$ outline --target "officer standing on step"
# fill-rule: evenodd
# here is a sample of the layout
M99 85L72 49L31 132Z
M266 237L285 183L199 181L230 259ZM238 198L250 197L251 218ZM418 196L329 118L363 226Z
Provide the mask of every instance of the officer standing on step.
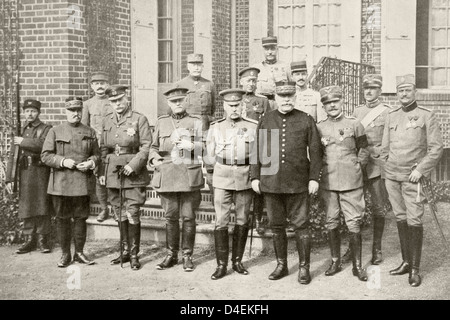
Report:
M67 122L50 129L43 146L41 158L46 165L52 168L48 186L48 192L52 197L53 207L56 214L58 234L62 252L62 257L57 267L66 267L72 262L71 251L72 225L71 221L73 218L73 225L75 248L75 253L73 257L73 261L90 265L95 264L85 256L83 252L87 234L87 226L86 221L89 215L89 193L93 180L93 171L99 163L99 147L95 130L81 124L81 120L83 104L81 98L68 98L65 103Z
M128 95L128 87L120 85L114 85L109 88L106 93L113 109L103 120L101 142L102 168L98 171L103 174L98 180L108 188L109 202L114 206L115 217L118 222L123 242L123 262L130 262L131 270L139 270L141 266L138 257L140 247L141 229L140 210L146 200L146 188L150 181L149 173L146 167L152 138L148 121L144 115L132 110ZM112 264L120 264L120 256L110 262Z
M216 256L218 267L210 278L217 280L224 277L227 272L229 249L229 233L228 228L233 202L235 207L236 220L233 232L232 247L232 267L234 271L247 276L248 272L241 263L245 249L249 228L249 216L253 194L250 177L250 162L252 158L252 152L256 151L256 132L257 122L251 119L241 117L243 107L241 103L245 91L238 89L229 89L221 92L226 118L213 123L209 132L207 140L207 151L205 157L205 162L207 166L208 180L212 180L214 191L214 204L216 215L216 221L214 235Z
M187 272L195 270L192 258L194 248L196 231L196 213L201 201L201 190L204 186L204 179L201 164L198 159L203 155L202 128L200 116L189 115L186 111L186 105L183 103L189 89L175 87L164 93L171 109L171 115L166 115L159 117L154 134L148 162L149 166L154 168L152 186L158 193L161 199L161 204L165 212L166 224L166 243L168 254L162 262L156 266L159 271L175 266L178 262L178 254L180 243L180 227L179 220L182 219L182 241L183 269Z

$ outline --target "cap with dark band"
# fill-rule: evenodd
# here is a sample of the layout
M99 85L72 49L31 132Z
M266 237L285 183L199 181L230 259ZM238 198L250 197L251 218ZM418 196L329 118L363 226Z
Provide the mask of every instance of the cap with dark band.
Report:
M343 95L342 89L338 86L330 86L323 88L320 90L321 100L322 103L327 103L335 101L338 101L342 99Z
M203 54L189 54L187 58L187 62L190 63L204 63Z
M401 86L410 85L416 85L415 76L414 74L407 74L409 75L399 76L397 78L397 88Z
M275 91L277 95L282 96L290 96L295 94L296 92L296 84L295 82L281 81L282 82L277 82L275 83L276 87L276 90Z
M307 62L305 61L299 61L297 62L292 62L291 65L291 72L307 71Z
M262 38L262 45L263 47L270 46L278 45L278 41L277 37L271 36L270 37L266 37Z
M68 109L79 109L83 107L83 102L81 97L70 97L65 100L65 108Z
M106 95L108 95L110 101L113 101L118 100L125 96L127 92L128 88L127 86L119 85L113 85L106 91Z
M244 90L240 89L226 89L228 90L224 90L219 93L219 94L224 98L222 99L230 105L237 105L242 101L243 97L243 96L246 92Z
M253 67L248 67L243 69L239 72L239 76L242 78L251 77L256 79L258 76L260 72L260 69Z
M91 78L91 82L98 81L102 81L109 82L109 76L106 72L100 71L92 74Z
M28 99L24 101L23 108L24 110L28 108L34 108L40 111L41 107L41 102L32 99Z
M366 88L381 88L383 84L383 79L381 75L375 74L368 74L363 77L363 87Z
M177 87L173 88L172 88L165 92L164 95L169 101L178 100L182 99L186 97L189 90L189 89Z

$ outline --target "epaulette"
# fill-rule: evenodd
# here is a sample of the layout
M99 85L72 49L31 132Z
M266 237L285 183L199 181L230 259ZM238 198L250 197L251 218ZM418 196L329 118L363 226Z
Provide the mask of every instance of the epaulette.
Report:
M355 109L361 108L367 105L363 104L355 107L357 108Z
M255 92L255 96L260 98L264 98L267 99L267 97L263 95L256 93Z
M166 118L169 118L171 116L169 115L165 114L167 115L162 115L158 117L158 120Z
M222 118L222 119L217 120L210 123L210 126L214 125L218 123L220 123L226 120L226 118Z
M110 110L110 111L106 113L105 117L108 116L112 115L114 112L115 111Z
M327 118L325 119L323 119L316 124L319 124L325 122L329 119Z
M189 117L197 119L202 119L200 115L188 114Z
M242 117L243 120L256 124L258 124L258 120L257 122L256 120L244 117Z
M137 111L133 110L132 112L139 115L143 115L143 114Z
M345 118L354 120L358 120L356 117L344 115Z
M387 104L383 103L382 104L382 105L390 109L394 108L393 107Z
M431 112L433 111L429 109L424 107L418 106L418 108L429 112Z
M394 109L389 112L390 113L388 114L393 113L402 109L402 107L398 107Z

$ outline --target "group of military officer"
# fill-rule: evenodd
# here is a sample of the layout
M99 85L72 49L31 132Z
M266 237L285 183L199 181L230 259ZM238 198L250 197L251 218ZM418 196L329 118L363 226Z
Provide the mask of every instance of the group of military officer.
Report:
M245 276L249 273L242 263L251 221L252 203L258 233L265 233L262 211L265 204L272 233L277 266L268 279L277 280L288 275L286 228L294 230L299 259L299 284L311 283L310 266L311 236L308 229L310 197L319 193L324 203L331 256L331 263L324 275L333 276L342 269L339 215L341 211L350 232L348 256L353 262L352 274L362 281L368 281L362 265L361 223L365 207L364 190L370 191L373 216L372 265L383 262L381 244L385 221L384 203L390 200L397 222L403 262L391 275L408 274L411 287L422 284L419 273L423 234L424 195L420 185L421 178L429 176L441 157L443 145L438 123L434 113L417 105L414 75L397 77L397 94L402 107L393 109L381 102L382 76L366 75L363 80L365 104L356 108L353 116L344 115L342 87L334 86L323 88L318 92L308 88L306 61L298 61L288 65L277 60L277 37L267 37L262 40L265 62L239 71L241 87L222 91L224 118L214 122L215 94L213 82L202 78L203 56L195 53L187 57L189 75L166 92L168 114L158 118L152 138L147 118L131 109L126 86L109 86L107 74L93 74L91 86L96 95L83 105L79 98L70 98L65 102L67 123L51 128L39 121L40 102L28 99L23 106L27 123L22 138L14 138L22 150L20 215L25 221L26 243L16 252L25 253L35 249L37 232L42 252L50 252L47 239L51 210L56 212L59 238L63 254L58 267L70 265L71 219L74 223L75 261L92 264L83 252L86 235L86 221L89 211L89 182L95 175L101 211L97 219L101 222L108 218L107 201L112 205L121 236L121 254L111 264L129 262L133 270L141 269L138 257L140 245L140 208L145 202L145 189L149 182L149 169L154 171L151 186L159 193L166 216L166 234L167 256L156 267L160 271L177 265L181 239L183 269L188 272L195 269L192 257L196 232L196 213L201 201L200 191L204 186L202 158L206 169L206 181L212 191L216 218L214 235L217 267L211 278L216 281L227 274L229 251L229 228L232 206L235 212L235 222L232 234L232 270ZM39 197L39 210L29 210L34 197ZM34 192L44 186L51 197Z

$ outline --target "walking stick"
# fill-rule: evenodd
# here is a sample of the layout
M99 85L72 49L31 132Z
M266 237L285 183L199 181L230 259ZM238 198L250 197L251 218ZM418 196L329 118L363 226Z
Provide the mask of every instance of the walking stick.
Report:
M249 258L251 258L252 248L253 237L254 223L255 218L254 220L255 215L254 210L255 210L254 207L251 216L250 233L250 237L249 254Z
M119 213L118 217L119 221L120 243L120 264L122 269L123 267L123 246L122 219L121 221L122 215L123 197L122 192L123 194L123 170L124 170L123 166L118 166L116 167L116 171L115 171L118 175L118 176L120 183L119 191L120 193Z

